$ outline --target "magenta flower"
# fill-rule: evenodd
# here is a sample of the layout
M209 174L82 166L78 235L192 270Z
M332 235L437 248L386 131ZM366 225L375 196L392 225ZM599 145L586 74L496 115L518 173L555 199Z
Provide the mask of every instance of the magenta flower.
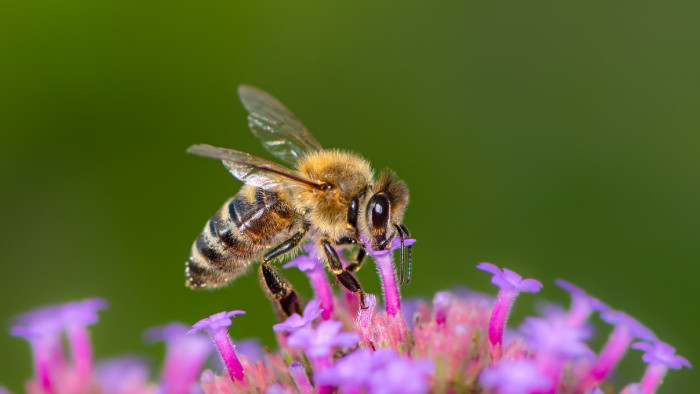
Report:
M289 372L295 383L300 394L312 394L314 391L313 387L310 381L302 364L298 362L295 362L289 365Z
M35 375L32 383L47 392L54 392L55 378L54 373L65 368L65 362L60 335L64 326L60 318L60 313L58 307L45 307L27 313L16 318L17 324L10 329L11 335L22 337L30 343L33 354Z
M359 333L363 341L368 345L371 340L372 323L377 303L377 298L372 294L366 294L365 297L366 309L362 309L358 312L356 321L355 326L356 331Z
M654 341L653 345L646 342L638 342L632 345L632 348L645 352L641 359L648 364L647 368L640 384L642 393L654 393L663 379L668 369L681 369L682 367L693 368L688 360L675 354L675 348L661 341Z
M73 302L57 306L50 306L37 309L16 318L16 325L10 330L11 334L25 338L31 343L34 354L36 376L35 384L47 391L55 390L56 377L51 375L64 369L68 369L72 377L62 384L66 390L75 391L87 389L90 383L89 379L92 373L92 351L90 339L86 326L93 324L98 321L97 310L106 308L106 301L99 299L89 299L78 302ZM62 331L66 332L71 353L72 364L69 368L66 364L61 335Z
M289 346L302 348L309 356L313 358L330 356L332 347L338 346L348 348L353 346L358 342L359 337L356 333L348 332L341 332L343 325L340 321L329 320L321 322L315 329L309 327L305 327L297 330L289 336L288 340Z
M206 336L195 334L188 335L188 327L181 323L171 323L164 326L149 329L144 335L149 342L162 341L167 345L166 356L161 379L161 384L168 387L168 394L188 393L195 381L212 349L210 342Z
M283 322L273 326L273 330L277 332L279 331L291 333L301 328L310 327L311 323L320 315L321 315L323 310L319 308L321 304L320 300L314 299L307 304L303 312L303 317L296 313L295 313L290 316Z
M255 338L248 338L241 340L236 340L234 344L238 354L245 356L251 363L257 363L257 361L263 358L263 354L264 352L259 339Z
M616 325L608 340L593 366L590 369L587 377L583 379L583 383L580 388L585 388L598 384L604 380L614 368L625 353L629 345L633 338L637 338L649 341L653 341L657 338L649 329L645 327L635 319L622 312L610 309L603 311L600 315L601 319L608 323Z
M507 290L517 292L526 292L535 293L539 292L542 286L541 282L534 279L524 279L518 274L513 271L506 268L502 270L492 263L482 262L477 265L478 270L479 269L493 274L491 282L502 290Z
M525 394L543 392L547 391L552 385L551 378L541 372L534 361L527 359L513 361L508 361L504 360L497 365L488 368L483 371L480 377L481 384L485 387L494 390L500 394Z
M389 316L396 316L401 309L399 289L397 283L395 269L393 263L393 251L401 247L401 240L395 236L389 249L385 250L376 251L371 248L371 242L364 240L365 250L374 260L380 275L384 297L386 311ZM412 246L417 240L414 239L405 239L403 242L404 246Z
M633 337L653 340L653 344L639 343L632 346L645 351L643 358L649 364L641 382L623 387L622 394L653 393L668 370L691 366L687 360L677 355L672 347L654 340L654 335L640 323L623 313L611 310L573 285L559 281L572 295L571 311L548 305L544 311L548 318L526 318L519 331L505 329L505 321L515 298L521 291L537 292L542 285L537 281L523 278L509 270L483 262L478 268L493 273L492 280L500 289L497 299L472 291L437 292L431 301L406 302L402 310L397 297L394 309L378 310L376 296L366 294L367 309L361 309L342 293L332 295L335 320L320 320L322 300L311 300L301 315L295 315L272 328L289 335L278 335L280 350L263 350L253 341L240 341L235 347L228 333L231 317L243 311L222 312L197 322L189 331L183 325L173 324L149 330L146 335L151 340L165 340L167 349L161 380L157 383L149 380L153 374L140 359L125 358L98 363L96 368L79 366L76 356L91 361L90 344L88 335L75 335L73 343L84 343L83 347L71 344L70 330L96 322L95 311L105 303L92 301L41 308L17 318L11 333L28 339L35 354L35 375L24 390L32 394L87 392L149 394L194 392L208 394L247 392L285 394L466 392L554 394L558 392L592 394L620 390L606 380ZM586 320L594 309L602 309L601 318L616 326L597 359L586 343L592 333ZM223 360L224 373L200 369L211 347L204 335L194 335L195 331L207 331ZM63 353L65 340L74 358L70 363Z
M591 349L586 345L585 341L590 338L590 331L586 329L571 327L560 322L534 317L527 317L519 329L529 347L534 350L561 358L592 358L594 355Z
M359 393L365 391L375 393L426 393L429 387L429 380L433 370L433 364L428 360L414 360L400 356L396 351L388 349L380 349L374 352L367 349L360 349L337 361L331 368L325 370L318 374L318 379L320 383L338 387L342 393Z
M568 324L577 327L583 325L593 311L596 310L601 311L609 308L599 300L589 295L582 289L568 282L561 279L555 280L556 285L570 293L572 299L571 306L568 317Z
M334 363L332 367L320 372L317 376L319 383L338 387L344 392L358 392L364 387L368 386L373 370L377 369L384 365L391 358L396 357L396 352L389 349L381 349L373 352L366 348L364 349L359 349L340 359Z
M447 317L447 313L450 306L452 302L452 295L448 292L443 291L435 294L433 298L433 306L436 324L444 324Z
M332 291L324 268L322 264L313 252L309 256L301 255L285 264L282 268L296 267L307 274L316 297L319 300L322 307L322 316L324 320L330 319L333 309Z
M419 394L428 392L430 385L430 378L434 369L433 363L429 360L422 359L418 360L411 359L404 357L398 357L391 360L380 370L375 371L370 380L369 392L380 394Z
M554 321L541 318L530 317L525 320L520 329L529 348L537 352L536 362L540 371L547 376L552 384L551 391L557 387L564 363L568 361L575 361L580 358L593 359L595 355L585 342L590 336L588 329L573 327L560 321Z
M244 377L244 373L243 368L236 354L230 337L226 329L232 324L231 317L236 315L245 314L245 311L236 310L234 311L217 313L194 324L187 334L192 334L199 331L205 331L212 339L232 379L242 381Z
M493 274L491 282L500 289L494 306L489 325L489 337L492 348L491 352L494 363L500 359L503 349L503 333L508 316L515 300L520 292L538 293L542 286L541 282L534 279L524 279L516 273L508 269L500 270L496 265L482 261L476 268Z
M671 369L680 369L683 367L692 368L692 366L688 361L688 360L681 356L675 355L675 348L661 341L655 341L653 345L646 342L638 342L632 345L632 348L644 351L645 353L642 358L644 362L651 364L662 364Z
M138 357L128 356L102 361L96 364L95 371L99 384L100 392L106 394L139 393L146 393L148 389L152 392L155 387L149 387L148 379L149 377L149 370L145 361Z

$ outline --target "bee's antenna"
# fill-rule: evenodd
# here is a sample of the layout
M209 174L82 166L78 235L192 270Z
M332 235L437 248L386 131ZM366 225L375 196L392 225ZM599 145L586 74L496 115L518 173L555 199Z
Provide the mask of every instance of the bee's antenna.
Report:
M400 225L395 225L395 227L398 231L401 243L400 266L400 278L399 283L400 285L404 285L404 269L405 263L404 265L405 260L404 249L405 249L404 244L404 239L405 235L403 230Z
M408 253L408 259L406 280L404 283L403 278L403 273L404 255L403 250L404 242L403 244L405 234L405 238L410 238L410 233L408 229L402 224L397 226L397 230L399 228L401 229L400 234L402 235L401 242L402 249L401 252L401 285L409 284L411 279L412 261L412 245L407 245Z
M412 260L412 245L410 245L406 248L408 248L408 256L407 275L405 284L407 285L410 281L411 280Z

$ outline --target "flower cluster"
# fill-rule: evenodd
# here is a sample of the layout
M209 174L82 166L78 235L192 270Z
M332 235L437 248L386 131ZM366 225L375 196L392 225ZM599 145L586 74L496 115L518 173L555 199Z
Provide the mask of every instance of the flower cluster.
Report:
M307 303L302 315L296 314L273 326L279 345L277 351L263 350L256 342L232 340L229 332L233 317L243 315L243 311L222 312L203 319L191 326L174 323L148 330L145 336L148 341L165 341L167 349L163 369L157 382L149 380L150 372L142 360L128 357L102 361L94 365L87 326L98 321L96 312L107 304L98 299L41 308L16 318L10 333L26 339L30 343L34 358L34 375L24 388L30 393L229 393L248 392L281 393L402 393L459 392L517 394L534 393L601 393L618 362L629 348L643 351L642 359L649 365L638 381L618 384L618 391L629 394L655 392L668 370L690 367L690 363L635 319L608 306L571 283L559 280L557 285L571 294L570 309L552 306L543 308L541 317L527 317L517 330L507 326L508 317L520 293L538 293L543 284L536 280L523 278L513 271L487 263L480 263L477 268L492 275L491 282L499 288L495 297L462 289L437 292L431 302L420 300L400 300L391 252L402 245L396 241L389 251L367 251L376 260L383 287L383 304L372 294L366 294L363 310L356 294L348 292L334 294L316 255L301 256L287 264L307 273L316 297ZM587 344L593 333L589 321L594 312L613 327L606 343L596 352ZM214 350L221 362L207 365L207 359ZM404 239L404 246L416 241Z

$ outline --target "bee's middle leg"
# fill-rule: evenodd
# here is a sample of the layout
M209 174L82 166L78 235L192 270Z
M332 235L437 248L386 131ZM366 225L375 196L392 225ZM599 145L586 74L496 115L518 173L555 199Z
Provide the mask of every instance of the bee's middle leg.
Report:
M303 305L297 293L289 281L274 267L267 262L260 263L259 278L260 284L263 291L271 302L280 322L295 313L301 315L303 310Z
M337 277L339 281L345 288L354 293L357 293L360 297L361 308L366 309L367 307L365 303L365 294L359 282L351 272L345 269L343 269L341 260L337 252L333 247L328 240L322 240L321 243L327 261L332 273Z
M260 268L260 278L261 286L266 295L271 301L279 319L283 320L295 313L302 314L303 306L298 295L289 281L275 268L271 266L270 261L294 249L306 235L306 229L305 229L294 234L280 244L270 250L263 256Z
M266 263L284 254L293 250L300 242L306 234L306 229L305 229L294 234L280 244L269 250L263 257L262 261Z

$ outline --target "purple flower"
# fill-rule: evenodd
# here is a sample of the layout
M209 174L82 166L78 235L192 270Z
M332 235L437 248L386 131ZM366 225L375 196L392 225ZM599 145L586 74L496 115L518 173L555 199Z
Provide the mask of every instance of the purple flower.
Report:
M211 335L223 328L229 327L232 323L231 317L238 315L245 314L245 311L237 310L228 312L224 311L203 319L194 324L187 334L192 334L199 331L204 331Z
M235 341L235 347L239 353L246 357L251 363L255 363L263 357L263 350L259 339L255 338L250 338L246 339L240 340Z
M77 302L72 302L65 304L60 307L60 312L64 321L67 325L74 324L84 326L94 324L99 320L96 311L107 308L108 304L106 300L99 298L93 298Z
M581 326L587 319L593 310L599 310L601 311L609 309L606 304L595 298L589 295L582 289L568 282L558 278L555 282L559 287L569 292L572 298L571 307L568 318L568 323L574 326Z
M36 309L15 318L16 324L10 330L11 335L22 337L28 341L32 348L35 372L34 381L45 391L50 392L54 390L56 372L65 367L65 359L61 337L61 333L64 326L60 307L50 306Z
M342 328L342 322L331 320L320 322L316 329L308 327L301 328L292 333L288 338L288 342L289 346L302 348L310 358L324 358L330 356L333 346L348 347L353 347L359 340L358 334L353 332L340 332Z
M101 393L108 394L137 393L141 392L148 382L149 370L144 360L140 358L131 356L117 358L106 360L97 363L95 370L97 376L98 384Z
M625 353L630 343L634 337L647 340L654 340L655 336L651 331L636 320L623 312L607 309L600 314L602 320L615 325L614 329L596 361L582 381L579 386L581 390L597 385L605 379L611 372Z
M655 341L653 345L646 342L638 342L632 345L632 348L644 351L645 353L642 358L642 360L650 364L662 364L671 369L680 369L683 367L692 368L692 367L688 360L681 356L675 355L675 348L674 348L666 343L659 341Z
M534 279L522 279L522 276L506 268L502 270L492 263L482 262L477 265L478 269L494 274L491 280L492 283L501 289L506 290L511 290L517 292L526 292L535 293L539 292L542 286L542 283Z
M413 328L416 318L416 314L420 314L420 310L425 304L427 309L427 303L424 299L420 298L404 298L402 301L402 308L401 312L403 320L407 323L410 328Z
M675 349L666 343L660 341L656 341L652 344L645 342L638 342L632 345L632 348L644 351L645 353L642 358L648 365L640 384L642 393L654 393L662 381L668 369L679 369L684 366L688 368L692 367L688 360L675 354Z
M616 326L622 326L629 330L634 337L647 341L656 341L657 339L654 333L635 319L623 312L610 309L601 312L600 317L603 321Z
M399 289L397 284L395 271L393 261L392 252L396 249L401 247L401 239L395 236L389 249L383 250L373 250L369 241L363 236L363 241L366 251L374 260L380 275L381 282L384 296L385 306L387 314L391 316L396 316L401 310ZM403 246L412 246L417 240L414 239L403 239Z
M337 361L333 366L319 373L317 379L322 384L335 386L339 388L341 392L359 392L363 389L373 393L423 393L428 391L429 385L429 380L433 370L432 362L425 360L415 360L400 356L396 351L389 349L381 349L374 351L367 349L359 349Z
M212 348L210 343L206 336L196 334L188 335L188 327L181 323L171 323L164 326L151 328L145 334L146 339L151 342L164 341L167 346L166 356L161 383L168 386L167 392L172 394L179 393L187 393L199 374Z
M316 298L319 299L322 307L322 318L326 320L330 319L333 311L333 300L332 291L325 271L321 262L312 250L310 256L302 255L288 262L282 268L297 267L308 276Z
M291 260L282 266L284 268L296 267L300 270L304 272L308 272L317 269L323 269L321 262L315 258L305 255L301 255Z
M434 369L433 363L429 360L415 360L404 357L398 357L391 360L379 371L375 371L370 380L370 392L378 394L419 394L428 392L430 385L430 378Z
M435 320L437 324L444 324L447 318L447 314L450 306L452 302L452 295L448 292L443 291L435 294L433 301L433 305Z
M359 349L336 361L331 368L321 371L317 376L318 381L323 384L336 386L346 390L356 389L358 390L369 385L373 373L381 368L390 360L398 356L398 353L390 349L381 349L374 351L365 348Z
M371 340L372 326L372 321L375 311L377 304L377 298L372 294L366 294L365 299L366 305L366 309L360 309L356 319L355 327L361 336L364 341L368 344Z
M493 274L491 282L500 289L497 298L496 302L493 308L489 324L489 337L491 345L491 354L493 362L497 362L502 354L503 340L503 333L508 316L515 300L520 292L530 292L534 293L539 292L542 286L540 282L534 279L522 279L522 277L513 271L506 269L501 270L492 263L482 262L476 266L479 269Z
M590 349L585 342L590 336L590 332L585 329L572 327L557 321L553 321L542 318L528 317L520 327L520 331L524 336L529 348L538 352L563 358L593 357L594 353Z
M481 384L485 387L494 390L500 394L526 394L538 392L546 392L553 384L550 378L542 373L538 368L534 361L527 359L513 361L508 361L504 360L495 366L486 369L481 373L480 380Z
M301 328L309 327L313 321L322 313L322 309L319 309L321 302L315 298L307 304L303 312L303 317L296 313L295 313L290 316L283 322L273 326L273 330L291 333Z
M237 310L235 311L217 313L194 324L187 334L192 334L198 331L206 331L212 339L232 379L242 382L244 375L243 368L236 354L230 337L226 329L232 324L231 317L240 314L245 314L244 311Z
M73 360L77 375L76 389L79 387L88 387L90 377L92 373L92 347L89 333L86 326L96 323L98 319L97 310L103 309L107 307L106 299L94 298L78 302L67 303L60 307L60 314L65 325Z
M302 364L298 362L295 362L289 365L289 372L297 386L298 390L300 394L312 394L314 391L310 381Z

